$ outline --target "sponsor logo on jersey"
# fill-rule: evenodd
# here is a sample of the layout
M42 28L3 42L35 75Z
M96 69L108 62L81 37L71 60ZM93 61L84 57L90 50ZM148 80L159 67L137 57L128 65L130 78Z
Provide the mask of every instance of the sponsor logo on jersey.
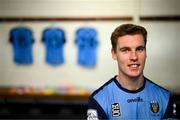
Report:
M87 114L87 120L99 120L98 117L97 111L94 109L88 109Z
M153 113L158 113L159 111L159 105L157 101L154 100L150 102L150 108Z
M117 117L121 115L120 108L120 107L119 103L113 103L112 105L111 103L112 115L113 117Z
M138 98L128 99L127 100L128 103L137 102L143 102L143 99L140 97L136 97Z

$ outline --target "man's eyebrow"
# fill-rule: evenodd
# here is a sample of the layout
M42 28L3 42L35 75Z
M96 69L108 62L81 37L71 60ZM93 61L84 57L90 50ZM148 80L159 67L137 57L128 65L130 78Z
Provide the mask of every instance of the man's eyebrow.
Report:
M141 45L136 48L147 48L143 45Z
M125 47L120 47L120 49L123 48L131 48L127 46L123 46Z
M119 50L130 49L132 48L125 46L124 47L120 47Z

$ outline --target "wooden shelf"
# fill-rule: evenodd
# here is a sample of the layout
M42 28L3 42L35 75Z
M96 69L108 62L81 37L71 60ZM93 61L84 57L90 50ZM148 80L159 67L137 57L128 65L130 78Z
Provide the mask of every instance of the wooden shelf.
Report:
M140 16L140 21L168 21L166 22L175 21L180 21L180 15L173 15L175 16L171 15L162 16L164 15L160 16Z
M44 21L44 22L51 21L122 21L120 20L127 21L132 21L133 19L133 17L129 16L113 17L113 16L111 17L0 17L0 22L16 22L20 21L27 22Z

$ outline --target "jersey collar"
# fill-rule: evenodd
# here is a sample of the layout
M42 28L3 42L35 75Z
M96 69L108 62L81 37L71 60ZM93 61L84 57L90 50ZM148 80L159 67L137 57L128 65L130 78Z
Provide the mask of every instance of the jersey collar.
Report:
M136 90L129 90L121 86L121 85L116 78L118 76L116 75L113 79L113 80L118 87L122 90L129 93L136 93L140 92L145 88L146 78L144 76L144 82L142 87Z

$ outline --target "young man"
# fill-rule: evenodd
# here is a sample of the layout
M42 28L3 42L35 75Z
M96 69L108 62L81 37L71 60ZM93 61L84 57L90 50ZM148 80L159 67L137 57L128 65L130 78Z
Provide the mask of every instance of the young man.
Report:
M112 51L112 58L117 61L118 67L118 75L112 78L106 83L94 92L90 97L88 105L88 109L87 113L88 117L87 120L111 119L142 119L157 119L176 118L176 106L169 91L161 87L144 77L143 72L145 64L146 58L146 52L147 32L145 28L141 26L130 24L123 24L115 29L111 36Z

